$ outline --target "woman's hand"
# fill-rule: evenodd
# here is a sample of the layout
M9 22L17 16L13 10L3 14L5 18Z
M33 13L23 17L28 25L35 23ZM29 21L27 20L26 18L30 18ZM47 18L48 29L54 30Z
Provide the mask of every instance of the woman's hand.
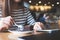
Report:
M7 16L9 17L5 17L0 20L0 31L6 30L7 29L13 25L13 20L11 16Z
M36 22L33 28L34 32L45 29L44 24L40 22Z

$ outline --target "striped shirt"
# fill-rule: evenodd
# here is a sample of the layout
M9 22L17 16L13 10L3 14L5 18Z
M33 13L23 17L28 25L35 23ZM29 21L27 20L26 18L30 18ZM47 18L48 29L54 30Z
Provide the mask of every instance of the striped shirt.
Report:
M13 10L11 14L11 15L15 21L17 25L25 25L26 23L30 25L34 25L35 21L29 10L30 9L24 8L24 11L23 9Z

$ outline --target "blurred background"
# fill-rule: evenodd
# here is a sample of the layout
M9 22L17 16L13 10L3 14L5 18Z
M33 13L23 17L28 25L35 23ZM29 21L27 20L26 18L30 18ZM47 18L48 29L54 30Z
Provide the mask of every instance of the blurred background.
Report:
M39 14L44 13L49 14L50 18L50 19L49 23L53 23L51 25L57 26L55 24L57 24L58 25L60 22L57 21L60 20L60 0L24 0L24 6L30 9L30 11L35 20L37 20L37 19L39 15ZM12 3L11 5L12 0L0 0L0 18L3 17L8 16L11 10L10 10L12 5Z

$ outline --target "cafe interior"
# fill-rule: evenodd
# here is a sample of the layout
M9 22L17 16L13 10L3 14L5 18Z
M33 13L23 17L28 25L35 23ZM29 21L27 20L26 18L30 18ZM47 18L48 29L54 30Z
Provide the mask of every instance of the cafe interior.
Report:
M14 25L8 29L2 31L0 31L0 40L60 40L59 36L60 37L60 0L23 0L23 4L25 8L29 9L30 12L32 16L36 22L39 22L39 21L37 21L38 19L41 16L40 14L49 14L47 16L49 16L49 18L46 20L46 23L44 24L44 28L39 30L39 26L38 29L37 29L38 31L35 32L34 27L36 27L34 25L32 26L29 25L31 27L28 27L28 23L27 26L25 27L25 24L24 27L25 27L25 29L22 28L21 27L23 27L23 26L21 26L21 25L24 25L20 23L18 26L16 23L21 22L21 21L19 21L20 19L19 18L21 18L20 16L22 15L22 18L23 18L23 15L22 14L20 15L16 13L21 13L21 12L24 13L24 10L23 10L23 12L20 9L19 7L22 5L19 6L15 2L13 2L13 0L0 0L0 21L3 18L7 17L7 16L11 16L13 18L13 17L16 17L16 18L13 19L17 19L13 21L17 21L18 20L18 22L14 22L15 25ZM23 7L20 8L25 9ZM19 9L19 10L15 10L15 9ZM26 13L27 14L28 10L27 11ZM15 15L15 16L12 16L12 15ZM2 25L0 25L0 28ZM13 14L14 12L15 14ZM19 17L17 18L17 16ZM9 20L7 19L7 21ZM33 20L31 22L33 22ZM13 9L13 12L12 12ZM21 4L22 2L20 4ZM28 16L26 15L26 16ZM17 1L17 0L16 0ZM19 11L20 10L20 11ZM26 11L26 10L25 11ZM18 11L18 12L17 12ZM12 14L11 14L12 13ZM30 15L29 15L30 16ZM30 17L31 18L31 17ZM22 19L21 19L22 20ZM45 19L44 20L45 20ZM29 20L30 21L30 20ZM24 22L24 21L23 21ZM36 24L37 25L37 24ZM15 26L16 25L16 26ZM20 25L20 26L19 26ZM19 28L20 27L20 28ZM21 29L20 29L21 28Z

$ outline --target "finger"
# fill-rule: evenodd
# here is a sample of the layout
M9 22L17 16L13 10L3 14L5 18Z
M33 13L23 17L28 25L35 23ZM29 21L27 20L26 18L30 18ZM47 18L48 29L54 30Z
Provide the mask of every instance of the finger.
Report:
M10 19L12 18L5 18L4 23L10 26L13 24L12 20Z
M8 18L11 25L13 25L14 21L12 17L10 15L9 18Z
M0 31L4 31L4 30L8 29L8 25L7 25L3 23L1 27L0 25Z

